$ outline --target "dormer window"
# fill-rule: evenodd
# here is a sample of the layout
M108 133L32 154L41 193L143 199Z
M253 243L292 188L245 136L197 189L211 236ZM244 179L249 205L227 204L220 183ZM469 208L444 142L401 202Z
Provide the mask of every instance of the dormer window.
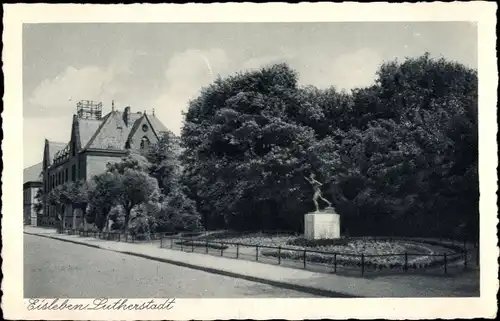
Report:
M149 129L148 125L146 124L145 123L142 127L142 130L145 132L147 132Z

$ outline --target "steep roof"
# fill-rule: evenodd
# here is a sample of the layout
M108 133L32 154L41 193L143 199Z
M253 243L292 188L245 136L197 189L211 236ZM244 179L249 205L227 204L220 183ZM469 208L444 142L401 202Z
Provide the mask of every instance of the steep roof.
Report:
M163 123L154 115L149 115L145 116L147 117L149 121L156 133L158 135L163 132L169 132L169 131Z
M95 149L114 150L124 150L130 134L134 132L140 124L142 120L146 117L151 125L152 128L157 135L168 130L156 116L138 112L134 113L130 111L128 124L125 124L123 117L124 113L121 111L112 111L99 120L93 119L84 119L75 117L76 121L75 127L77 137L79 137L82 151L89 148ZM49 142L49 156L52 164L53 159L57 152L61 151L60 155L69 152L70 148L69 144L54 142Z
M42 178L41 176L42 172L42 162L39 163L31 166L24 169L23 172L23 184L24 184L28 182L41 182Z
M47 140L48 148L49 155L48 156L50 161L50 165L52 163L55 156L59 151L64 150L67 145L67 143L64 143L52 141Z
M101 124L102 124L103 120L87 119L85 119L77 118L77 122L78 134L80 138L80 142L82 147L85 147L88 143L92 137L97 131Z
M104 117L101 124L85 148L106 149L111 149L120 150L125 148L125 143L129 133L130 129L123 120L123 113L118 111L112 111Z

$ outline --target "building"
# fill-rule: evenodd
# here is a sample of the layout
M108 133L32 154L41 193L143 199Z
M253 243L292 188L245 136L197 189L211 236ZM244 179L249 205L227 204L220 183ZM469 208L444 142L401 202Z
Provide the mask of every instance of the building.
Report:
M35 204L35 197L38 191L42 186L42 163L39 163L26 168L23 171L23 220L25 225L37 226L37 214L34 209L33 205Z
M102 103L91 101L80 101L77 105L77 111L73 118L69 142L64 144L45 140L43 162L44 214L41 218L41 226L59 226L57 210L47 204L47 195L54 188L69 181L88 180L93 176L104 172L108 163L118 162L131 149L145 154L149 149L149 145L156 143L161 135L168 130L154 114L150 115L145 112L132 112L130 107L126 107L123 111L114 110L114 105L111 112L102 117ZM65 217L65 228L77 228L83 224L83 214L68 207L63 210Z

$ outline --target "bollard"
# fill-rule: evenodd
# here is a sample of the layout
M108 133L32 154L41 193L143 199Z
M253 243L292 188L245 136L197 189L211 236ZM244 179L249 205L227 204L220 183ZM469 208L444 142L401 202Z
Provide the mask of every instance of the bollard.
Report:
M409 271L408 270L408 254L409 253L405 252L405 261L404 265L405 263L404 268L405 272Z
M337 271L337 253L334 253L334 273L338 272Z
M221 252L220 251L221 255L222 257L223 255L224 243L221 243L221 250L220 248Z
M444 262L444 273L447 274L447 255L445 252L443 256Z
M303 254L303 264L305 270L306 268L306 249L304 249Z
M281 262L281 246L279 246L278 249L278 263L280 266Z
M160 241L160 248L163 248L163 238L161 238Z
M259 250L258 252L259 247L260 246L256 245L256 261L258 261L258 256Z
M236 246L237 246L236 251L236 257L238 260L239 256L239 243L237 243Z
M361 254L361 274L363 277L364 273L364 254Z
M192 246L191 247L193 253L194 251L194 242L195 241L191 240L191 244Z
M181 251L183 251L183 243L185 242L181 239L180 243L181 245Z
M170 238L170 248L173 249L174 239L172 238Z
M208 255L209 250L208 252L208 241L204 242L207 244L205 244L206 248L206 252Z

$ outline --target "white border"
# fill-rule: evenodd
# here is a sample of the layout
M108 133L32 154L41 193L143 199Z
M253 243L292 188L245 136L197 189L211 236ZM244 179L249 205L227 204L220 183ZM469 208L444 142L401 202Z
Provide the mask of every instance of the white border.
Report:
M6 4L4 17L3 52L5 87L3 122L4 139L2 144L4 168L2 179L2 215L3 260L2 307L6 319L70 319L74 320L93 319L224 319L235 318L266 319L279 318L288 319L343 318L383 318L394 319L495 317L496 311L498 253L496 231L497 220L496 193L497 184L496 177L497 155L496 132L496 89L498 81L495 46L496 4L483 2L396 4L379 3L361 4L351 2L340 4L319 3L315 4L241 4L135 5L90 5ZM481 297L473 299L452 298L417 299L230 299L176 300L175 308L169 311L118 312L114 311L27 311L23 295L22 255L23 251L22 216L22 129L22 23L61 22L303 22L309 21L476 21L478 25L479 54L479 124L481 239ZM73 303L87 302L91 300L74 300Z

